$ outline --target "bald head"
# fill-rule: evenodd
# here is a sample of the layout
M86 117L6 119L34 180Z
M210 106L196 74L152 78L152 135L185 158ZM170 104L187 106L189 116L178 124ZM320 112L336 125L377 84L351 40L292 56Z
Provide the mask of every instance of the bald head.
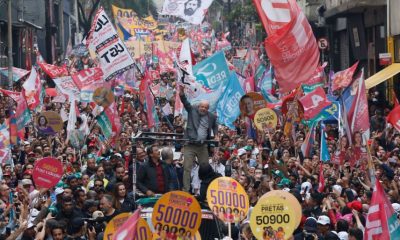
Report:
M203 100L199 103L198 108L200 115L206 115L208 112L209 106L209 102L207 100Z

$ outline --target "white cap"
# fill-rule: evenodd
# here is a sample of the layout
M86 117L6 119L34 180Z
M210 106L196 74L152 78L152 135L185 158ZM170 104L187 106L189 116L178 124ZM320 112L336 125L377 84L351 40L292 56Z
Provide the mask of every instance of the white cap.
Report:
M92 218L95 219L102 217L104 217L104 215L102 211L94 211L92 215Z
M334 185L332 188L333 192L334 190L339 196L342 192L342 187L339 185Z
M339 232L338 235L339 239L342 240L348 240L348 233L343 231L341 232Z
M331 224L330 223L330 218L328 216L322 215L318 217L317 223L323 225Z
M64 189L62 188L56 188L55 191L54 190L56 196L63 193L64 191Z
M309 182L303 182L301 185L301 187L300 194L309 193L312 187L312 184Z
M22 185L32 185L32 180L28 179L22 179L21 182Z
M238 150L238 156L240 156L247 153L246 150L245 150L241 148L241 149Z
M400 212L400 204L398 203L392 203L392 208L393 206L394 211L399 212Z

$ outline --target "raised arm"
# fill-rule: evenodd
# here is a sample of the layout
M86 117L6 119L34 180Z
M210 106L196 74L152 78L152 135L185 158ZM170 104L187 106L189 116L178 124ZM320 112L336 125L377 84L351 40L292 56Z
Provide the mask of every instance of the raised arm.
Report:
M184 91L185 87L183 86L179 86L179 94L182 104L183 102L184 107L186 110L188 112L192 110L192 106L187 99L187 97L185 95Z

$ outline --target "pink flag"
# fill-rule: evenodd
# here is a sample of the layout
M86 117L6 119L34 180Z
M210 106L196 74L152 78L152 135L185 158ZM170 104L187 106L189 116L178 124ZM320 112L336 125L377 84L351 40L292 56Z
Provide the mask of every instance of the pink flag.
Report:
M303 107L304 111L304 118L307 119L311 119L318 115L323 109L331 104L332 103L328 100L324 91L320 86L313 91L301 98L299 100Z
M332 91L336 91L335 90L348 87L352 81L353 78L352 78L355 71L358 65L358 63L357 61L354 65L347 69L336 73L334 74L332 82Z
M40 103L40 95L42 86L40 78L35 69L33 68L27 80L24 82L23 87L23 92L29 108L31 110L35 109Z
M116 232L111 239L120 240L129 240L134 239L134 236L136 236L137 228L138 223L140 218L140 214L141 210L139 209L137 209L125 222L122 226L118 228Z
M179 89L178 87L176 91L175 102L174 113L174 117L179 116L181 114L183 114L183 104L180 99L179 93Z
M144 93L144 101L145 101L148 124L148 127L151 128L155 126L155 120L153 114L154 102L154 98L150 92L149 88L148 79L148 74L146 71L145 76L142 80L140 86L140 90L143 95Z
M280 87L282 93L290 91L294 89L303 83L307 83L312 76L319 63L319 52L313 32L309 23L305 16L301 11L295 0L270 0L266 1L262 0L253 0L261 20L268 36L265 41L265 48L275 71L275 77Z

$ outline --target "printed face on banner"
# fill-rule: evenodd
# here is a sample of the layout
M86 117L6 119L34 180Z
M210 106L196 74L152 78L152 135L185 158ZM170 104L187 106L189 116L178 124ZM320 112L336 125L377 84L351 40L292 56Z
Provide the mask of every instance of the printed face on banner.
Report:
M201 0L189 0L185 2L184 7L184 14L187 16L192 16L197 10L201 5Z
M178 233L188 237L194 236L200 226L202 217L200 205L192 195L182 191L173 191L165 194L157 201L154 207L152 215L152 221L155 231L162 239L166 239L167 234L180 232Z
M224 222L237 223L246 218L249 207L249 203L248 196L246 192L242 186L235 180L229 177L221 177L214 180L209 186L207 192L207 199L210 207L215 215Z

